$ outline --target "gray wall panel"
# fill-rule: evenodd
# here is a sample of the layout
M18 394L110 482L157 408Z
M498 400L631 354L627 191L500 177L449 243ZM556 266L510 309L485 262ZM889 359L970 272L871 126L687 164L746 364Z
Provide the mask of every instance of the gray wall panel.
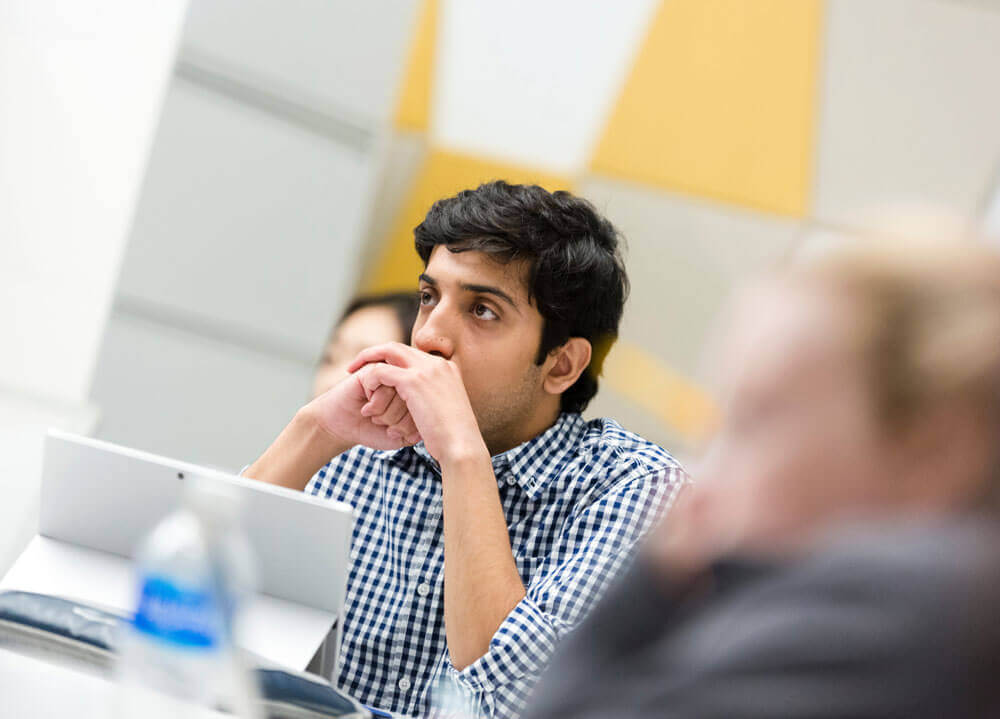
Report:
M396 90L399 69L404 61L416 6L413 0L297 0L289 2L270 0L193 0L185 32L185 45L197 52L226 63L265 85L280 86L297 95L314 98L321 104L355 116L362 121L378 123L388 116Z
M102 414L97 436L188 460L233 468L252 460L268 444L307 397L313 366L333 319L356 286L373 197L388 140L390 116L411 34L416 0L193 0L183 33L182 46L155 139L122 267L112 316L103 342L91 396Z
M367 198L373 169L369 158L315 133L182 80L175 80L169 94L121 275L119 291L122 295L230 325L311 357L318 349L333 314L352 290L357 274L358 241L367 219Z
M102 409L97 432L104 439L180 459L236 471L256 458L306 399L311 380L311 369L297 362L287 361L128 315L117 309L109 321L93 387L93 396Z
M1000 146L1000 96L993 88L996 67L1000 67L1000 13L986 11L985 4L928 0L871 0L867 2L836 1L829 3L819 132L814 218L830 225L870 230L880 215L923 206L944 207L969 218L974 216L992 179Z

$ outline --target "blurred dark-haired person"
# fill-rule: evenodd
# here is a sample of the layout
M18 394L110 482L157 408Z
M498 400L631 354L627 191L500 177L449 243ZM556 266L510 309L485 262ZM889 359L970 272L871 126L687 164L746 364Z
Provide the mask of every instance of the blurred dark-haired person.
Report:
M743 295L720 355L724 419L714 447L665 524L658 528L625 578L565 643L525 714L533 719L617 717L862 719L880 717L941 718L1000 716L1000 687L994 670L1000 651L1000 504L1000 258L981 246L852 248L789 270Z
M350 376L301 410L246 475L350 503L357 511L338 684L369 705L409 716L440 709L439 695L481 717L515 717L558 641L580 620L684 481L683 471L666 451L607 420L585 421L580 414L596 392L601 360L617 333L628 288L616 229L586 201L567 193L496 181L436 202L415 231L415 246L426 267L419 278L420 308L409 346L393 342L363 351L348 368Z
M390 342L409 343L411 331L419 308L418 297L415 292L397 292L381 294L363 295L355 298L348 304L333 329L323 352L315 375L312 397L318 397L348 375L347 368L360 351L369 347Z

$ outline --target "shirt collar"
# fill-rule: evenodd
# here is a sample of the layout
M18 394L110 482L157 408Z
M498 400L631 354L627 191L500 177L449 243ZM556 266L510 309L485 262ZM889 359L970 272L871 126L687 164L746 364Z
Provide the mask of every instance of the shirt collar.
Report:
M553 425L537 436L511 449L492 457L493 471L499 483L511 475L532 500L536 500L551 479L559 475L565 465L573 456L586 430L586 422L579 413L562 413ZM415 453L430 466L440 476L440 466L421 442L414 446L384 453L388 457L401 460L403 455Z

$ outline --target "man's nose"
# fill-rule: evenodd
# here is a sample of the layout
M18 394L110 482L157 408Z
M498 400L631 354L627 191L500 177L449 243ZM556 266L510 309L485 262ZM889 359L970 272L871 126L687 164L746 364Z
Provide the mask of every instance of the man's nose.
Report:
M431 313L427 320L414 334L414 346L419 350L448 359L452 358L455 346L451 329L439 305Z

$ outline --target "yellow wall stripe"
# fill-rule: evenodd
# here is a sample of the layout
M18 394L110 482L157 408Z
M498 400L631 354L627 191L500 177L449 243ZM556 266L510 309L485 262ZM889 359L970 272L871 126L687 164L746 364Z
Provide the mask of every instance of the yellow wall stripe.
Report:
M427 131L429 124L433 68L437 35L439 0L423 0L415 28L395 116L395 125L397 129L415 131Z
M790 216L803 217L808 208L814 150L822 0L663 0L595 152L591 167L596 172Z
M709 396L692 381L669 367L659 359L637 345L620 339L612 348L604 364L603 378L607 386L654 416L678 434L687 442L694 444L705 439L714 425L716 414L715 406Z

